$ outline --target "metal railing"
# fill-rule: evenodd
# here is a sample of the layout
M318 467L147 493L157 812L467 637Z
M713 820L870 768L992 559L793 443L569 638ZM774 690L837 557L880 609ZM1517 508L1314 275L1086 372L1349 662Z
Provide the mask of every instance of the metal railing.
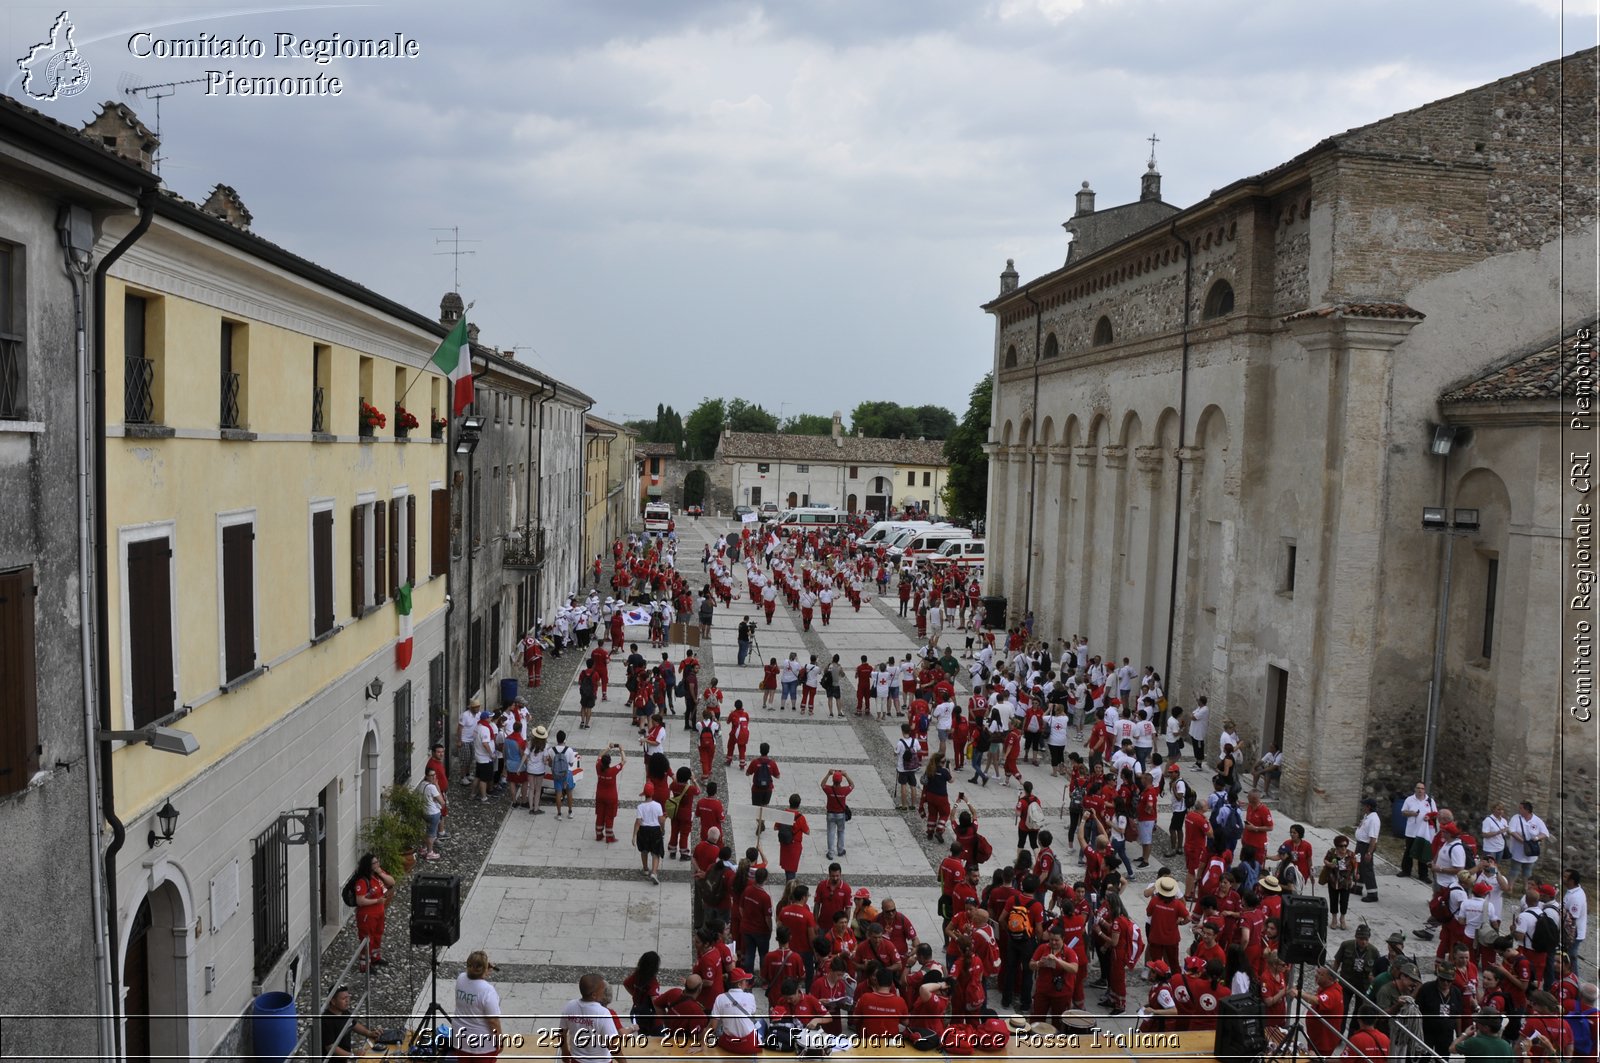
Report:
M23 375L25 352L22 339L18 337L0 335L0 419L23 419L25 414Z
M224 428L239 428L239 398L241 383L240 373L224 371L220 375L220 425Z
M325 388L321 386L313 386L312 403L311 430L314 433L326 433L324 412L325 398Z
M155 367L153 360L137 356L125 356L124 384L125 398L124 422L130 424L153 424L154 405L153 390Z

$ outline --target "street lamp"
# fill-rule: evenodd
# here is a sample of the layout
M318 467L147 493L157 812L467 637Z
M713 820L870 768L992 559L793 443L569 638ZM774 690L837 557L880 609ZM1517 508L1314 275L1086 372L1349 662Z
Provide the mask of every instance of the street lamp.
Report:
M1441 697L1453 560L1453 545L1457 538L1474 535L1480 528L1480 514L1477 508L1458 508L1451 512L1444 507L1426 506L1422 512L1423 530L1445 535L1445 549L1431 681L1425 727L1423 781L1431 789L1437 750L1437 734Z

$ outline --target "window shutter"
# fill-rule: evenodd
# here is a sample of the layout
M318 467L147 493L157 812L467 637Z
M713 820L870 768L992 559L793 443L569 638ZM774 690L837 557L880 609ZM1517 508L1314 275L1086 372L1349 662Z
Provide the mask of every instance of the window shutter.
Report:
M407 495L406 500L406 532L405 541L406 559L405 572L407 580L414 585L418 582L419 575L416 565L417 515L416 495Z
M314 635L321 635L331 631L334 626L333 553L333 514L331 510L322 510L312 513L313 553L313 583Z
M0 686L0 796L23 790L39 767L34 611L36 591L31 566L0 574L0 674L8 678Z
M380 500L373 503L373 528L372 537L375 549L375 556L373 560L373 583L374 591L373 604L382 604L386 599L386 590L388 586L388 551L387 546L389 539L387 516L389 507L385 501Z
M226 681L231 681L251 671L255 667L253 577L253 546L255 537L253 523L224 526L222 541L223 548L225 675Z
M390 503L388 520L389 560L389 585L391 597L396 597L402 580L403 545L400 536L400 523L402 512L401 499L395 499Z
M131 694L134 727L141 727L169 714L175 707L174 678L172 668L172 610L170 576L172 550L169 539L164 537L130 543L128 549L128 579L129 625L127 643L130 660Z
M432 496L432 516L430 536L431 562L431 575L436 576L447 575L450 553L449 533L450 505L448 489L433 489Z
M365 573L366 569L365 546L365 528L366 506L357 504L352 510L351 574L352 578L351 601L351 615L359 617L365 607Z

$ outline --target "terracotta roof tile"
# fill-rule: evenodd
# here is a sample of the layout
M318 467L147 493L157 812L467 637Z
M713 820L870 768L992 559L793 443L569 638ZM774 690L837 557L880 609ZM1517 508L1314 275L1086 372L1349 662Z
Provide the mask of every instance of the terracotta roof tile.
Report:
M1515 402L1578 396L1580 381L1588 380L1588 394L1594 391L1595 352L1592 344L1587 351L1579 351L1574 333L1550 342L1529 353L1519 353L1501 361L1476 377L1453 387L1442 394L1439 401L1444 404L1464 403ZM1593 336L1596 323L1587 325L1588 335Z
M1284 317L1284 322L1322 318L1334 316L1421 320L1426 317L1423 313L1401 303L1337 303L1312 308Z
M798 462L941 466L945 464L942 440L889 439L852 436L841 437L732 432L724 434L718 444L717 457L735 460L777 460Z

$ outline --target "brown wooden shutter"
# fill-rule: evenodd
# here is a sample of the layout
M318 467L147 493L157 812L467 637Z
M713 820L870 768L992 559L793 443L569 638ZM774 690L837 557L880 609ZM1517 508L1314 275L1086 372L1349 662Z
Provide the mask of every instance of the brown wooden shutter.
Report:
M419 574L416 567L417 514L416 495L407 495L406 500L406 534L405 539L406 561L405 572L407 580L414 586L419 582L418 578Z
M450 518L450 503L448 489L439 488L432 491L432 517L430 537L431 559L431 575L438 576L447 574L450 556L449 528Z
M388 505L384 500L378 500L373 505L373 540L375 547L375 556L373 560L373 569L374 605L381 604L387 599L388 577L388 543L393 533L388 528Z
M390 503L388 520L389 562L389 588L391 597L397 597L401 579L401 573L403 558L403 544L400 537L400 524L402 508L399 498Z
M243 523L224 527L222 540L223 552L223 616L226 681L231 681L251 671L255 666L253 559L255 534L253 524Z
M331 510L322 510L312 513L314 635L321 635L331 631L334 625L333 544L333 514Z
M366 606L365 585L366 559L365 552L366 506L359 504L352 508L351 569L351 615L358 618Z
M0 796L25 789L39 767L39 757L34 614L36 590L31 566L0 574L0 676L7 677L0 684Z
M131 683L130 695L134 727L141 727L167 715L175 708L175 687L172 666L172 608L170 574L172 551L169 539L164 537L129 543L128 551L128 584L129 622L127 634Z

